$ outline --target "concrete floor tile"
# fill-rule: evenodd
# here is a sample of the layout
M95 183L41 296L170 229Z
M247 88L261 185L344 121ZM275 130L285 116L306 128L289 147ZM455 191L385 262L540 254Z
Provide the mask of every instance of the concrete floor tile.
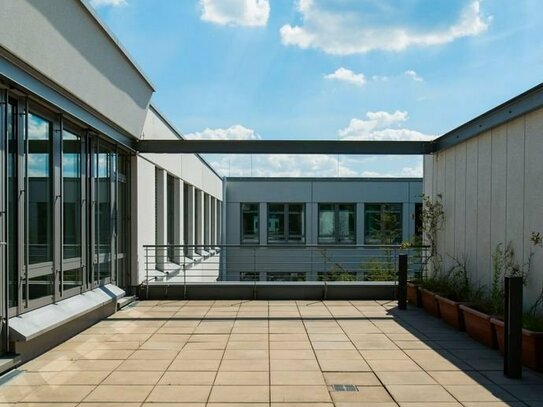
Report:
M270 350L270 359L275 360L273 359L294 360L301 360L303 359L308 360L312 360L316 358L315 353L311 350L305 350Z
M278 359L270 361L270 368L272 372L277 371L320 371L319 365L316 360L281 360Z
M182 350L177 356L174 354L170 359L176 358L178 360L218 360L222 359L224 352L223 350L211 350ZM168 357L164 357L165 360Z
M447 385L443 386L460 402L478 402L501 401L516 401L515 397L508 393L497 385L487 385L471 384L469 385Z
M183 371L168 371L163 374L158 383L160 385L206 385L211 386L215 380L216 372L212 371L191 371L187 372Z
M361 359L356 359L352 360L319 360L320 366L323 372L362 372L371 370L367 363Z
M456 401L442 386L438 385L387 385L386 387L396 402L423 402L427 403L432 402L452 402Z
M164 372L158 371L114 371L100 384L107 385L156 385Z
M20 385L22 386L2 386L0 393L0 403L16 403L20 401L26 397L33 392L37 388L35 386Z
M387 371L392 372L407 372L422 371L421 367L420 367L414 362L410 360L367 360L367 362L371 368L373 370L377 372L383 372Z
M35 386L29 394L20 401L26 402L47 402L52 403L75 402L80 402L96 387L92 386L75 386L44 385L40 386Z
M325 372L324 377L327 385L330 386L334 384L350 384L358 386L375 386L380 385L380 382L376 375L372 372Z
M258 359L260 360L223 360L220 366L220 371L229 371L234 372L239 371L243 372L254 371L266 372L269 371L269 364L268 360Z
M217 385L227 385L250 386L263 385L268 386L270 381L269 372L257 372L253 371L249 372L242 372L220 371L216 376L214 384Z
M146 401L148 403L205 403L207 400L211 390L211 386L181 386L173 385L167 386L157 385L149 395Z
M359 350L359 352L365 360L408 360L409 358L403 351L399 350Z
M383 386L364 386L359 388L357 392L341 392L331 391L331 395L334 402L350 402L354 403L365 402L387 403L394 402L390 396Z
M165 371L172 362L169 360L147 360L143 364L141 360L127 360L121 363L116 370L123 371Z
M242 350L236 350L228 349L224 354L224 360L253 360L258 359L265 360L269 359L269 354L267 350L252 350L248 349Z
M385 372L375 372L383 384L388 385L434 385L439 383L425 372L421 371L407 372Z
M481 374L476 372L468 371L470 372L456 371L430 371L428 374L434 378L439 384L444 385L482 385L493 384L490 380Z
M219 367L221 360L192 360L176 359L169 365L168 370L171 371L217 371Z
M209 398L209 402L216 403L242 403L246 402L251 403L265 403L269 402L269 386L226 386L214 385Z
M331 401L329 392L326 386L271 386L271 399L272 403L296 402L327 402Z
M271 372L271 386L282 385L315 385L324 386L325 382L323 374L319 371L281 371L277 372Z

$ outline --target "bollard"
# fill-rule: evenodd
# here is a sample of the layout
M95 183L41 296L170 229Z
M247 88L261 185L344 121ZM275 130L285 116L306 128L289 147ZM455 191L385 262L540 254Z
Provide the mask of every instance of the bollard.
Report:
M407 254L400 254L398 262L398 309L402 310L406 310L407 306L407 276L408 262L408 258Z
M522 324L523 302L523 282L522 277L505 277L505 293L504 338L504 375L509 378L518 379L522 378Z

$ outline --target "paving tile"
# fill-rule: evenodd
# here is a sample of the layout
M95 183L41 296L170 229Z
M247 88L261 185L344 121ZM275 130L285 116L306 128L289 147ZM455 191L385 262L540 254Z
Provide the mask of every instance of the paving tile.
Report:
M298 360L305 359L310 360L315 359L315 353L311 350L270 350L270 357L273 361L274 359L293 360Z
M334 384L350 384L358 386L373 386L380 385L380 382L376 375L372 372L325 372L324 377L327 385L330 386Z
M460 402L478 402L501 401L516 401L515 397L511 395L498 386L496 385L480 385L477 384L473 385L447 385L443 386Z
M269 371L269 361L267 360L257 359L259 360L223 360L220 365L220 371L233 371L231 372L239 371L243 372L252 371Z
M167 386L159 385L154 387L154 388L147 398L146 402L151 403L205 403L207 400L211 390L211 386L183 386L171 385Z
M389 402L387 403L394 402L390 396L383 386L364 386L359 388L359 390L355 392L339 392L331 391L332 398L335 403L340 402L344 402L357 403L364 402L366 403L371 402L380 403Z
M369 371L371 370L367 363L363 359L345 360L337 360L319 360L320 367L323 372L352 372Z
M270 368L272 372L277 371L320 371L319 365L316 360L275 360L270 360Z
M81 402L94 388L94 386L68 386L46 385L34 386L29 394L20 401L26 402L47 402L52 403L75 402Z
M429 375L433 377L436 381L442 385L475 385L477 384L482 385L493 384L490 380L481 374L477 372L449 371L430 371ZM500 374L504 374L500 372Z
M369 360L408 360L409 356L404 353L403 351L399 350L359 350L359 352L363 357L364 359Z
M226 350L223 358L227 360L242 360L261 359L265 359L263 360L269 359L269 354L267 350L254 350L247 349L243 350Z
M212 371L191 371L187 372L183 371L167 371L162 375L158 384L163 385L212 385L215 379L216 372Z
M171 362L170 360L147 360L143 364L141 360L127 360L121 363L116 370L123 371L163 371L167 369Z
M271 386L271 399L272 403L277 403L292 402L296 403L303 402L327 402L331 401L329 392L326 386Z
M158 371L115 371L110 374L101 384L108 385L156 385L164 372Z
M438 385L387 385L386 387L396 402L452 402L456 401L442 386Z
M410 360L367 360L367 362L371 368L373 370L377 372L386 371L396 372L417 371L422 371L421 367L414 362Z
M375 372L383 384L388 385L433 385L437 384L439 383L427 373L422 371L406 372L395 372L386 371L382 372Z
M271 386L282 385L317 385L324 386L325 382L323 374L319 371L280 371L276 372L271 372Z
M265 403L269 402L269 396L270 392L268 386L228 386L214 385L209 398L209 402L216 403L220 402L223 403L242 403L246 402L250 403L261 402Z
M216 359L214 360L194 360L176 359L169 365L168 370L181 371L217 371L219 367L221 361Z
M14 403L18 402L26 397L34 391L35 386L29 386L25 385L23 386L2 386L0 393L0 402L5 403Z
M246 386L269 385L270 379L269 372L259 372L253 371L249 372L225 371L219 371L216 377L214 384L217 385L231 385Z

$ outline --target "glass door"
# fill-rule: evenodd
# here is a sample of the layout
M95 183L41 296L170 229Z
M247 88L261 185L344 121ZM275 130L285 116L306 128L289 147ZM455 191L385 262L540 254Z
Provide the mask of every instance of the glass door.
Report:
M7 180L7 145L7 134L6 123L7 109L6 104L7 94L5 90L0 90L0 175L0 204L0 296L1 300L0 307L0 355L6 354L8 347L8 336L7 320L9 312L8 300L9 301L7 286L8 288L7 273L7 205L6 194L7 190L6 186Z

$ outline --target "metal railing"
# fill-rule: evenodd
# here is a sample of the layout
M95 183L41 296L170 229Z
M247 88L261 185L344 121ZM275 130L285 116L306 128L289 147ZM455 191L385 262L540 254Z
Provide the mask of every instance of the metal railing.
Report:
M145 278L143 285L167 283L171 285L193 283L223 281L262 281L275 282L279 281L298 282L325 281L375 281L397 281L398 259L400 254L408 254L408 274L410 278L421 275L425 268L429 250L426 246L403 248L397 245L302 245L270 244L268 245L145 245Z

